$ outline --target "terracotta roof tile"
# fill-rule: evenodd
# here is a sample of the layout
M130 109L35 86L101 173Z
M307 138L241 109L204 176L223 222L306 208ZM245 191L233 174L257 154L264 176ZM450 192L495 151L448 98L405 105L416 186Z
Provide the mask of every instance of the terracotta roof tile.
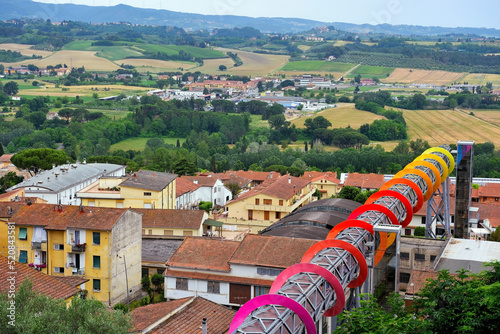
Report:
M0 217L3 218L10 218L12 217L24 207L27 206L26 203L22 202L0 202Z
M229 261L234 252L239 245L239 242L233 241L222 241L219 239L215 239L199 237L187 237L181 245L170 258L167 263L167 267L171 266L175 267L205 269L223 271L230 271Z
M130 332L140 332L166 316L173 311L180 307L185 303L193 297L188 297L181 299L138 307L131 312L131 316L133 328Z
M271 174L273 178L277 178L282 175L277 172L267 172L247 171L232 171L231 173L234 175L248 179L253 181L262 182L266 180L267 179L271 178Z
M49 204L31 204L33 205L23 207L11 220L19 225L28 226L43 226L49 230L65 230L68 228L77 228L109 231L119 219L128 209L105 208L99 207L85 207L81 213L79 206L63 206L60 212L58 206Z
M176 179L176 197L179 197L188 192L192 192L201 187L201 185L193 183L193 182L189 180L185 177L180 177Z
M478 192L478 196L481 197L500 197L500 184L494 183L488 183L484 186L480 186Z
M218 178L206 176L183 176L180 178L186 178L184 179L193 183L193 184L197 184L201 187L213 187L218 179Z
M15 154L4 154L0 156L0 162L9 162L10 164L11 160L11 157Z
M250 285L268 286L269 287L273 284L273 280L258 279L247 277L241 277L231 276L212 274L197 272L191 272L168 269L165 274L165 276L170 277L174 277L189 278L201 280L212 281L225 282L241 284Z
M384 174L376 174L372 173L368 174L353 173L349 173L347 178L344 183L344 186L351 186L359 188L374 189L379 189L384 183Z
M236 311L230 309L224 306L215 303L201 297L196 297L192 303L191 303L182 310L178 312L151 332L154 334L201 334L202 332L201 326L203 317L207 319L207 334L218 334L227 333Z
M15 286L17 290L25 279L30 279L33 283L33 290L37 292L48 296L52 298L61 299L67 299L75 295L80 290L74 286L66 284L62 281L31 268L26 265L15 262L13 271L9 266L9 262L6 257L0 256L0 292L4 292L9 291L10 283L7 279L11 277L10 272L15 272Z
M340 185L341 181L336 177L336 173L330 172L328 172L306 171L302 177L303 178L312 182L318 181L322 179L324 179Z
M182 210L160 209L131 209L131 210L142 214L142 227L154 227L177 228L199 229L203 222L203 218L206 212L202 210Z
M140 170L132 174L127 180L123 181L120 185L122 187L127 187L143 189L151 190L156 191L161 191L177 178L177 175L173 174L144 170Z
M68 285L73 286L78 288L81 285L91 280L83 277L71 276L51 276L53 277L58 280L59 280Z
M229 262L232 264L240 264L262 266L280 268L286 268L300 262L305 253L317 240L281 237L257 235L248 234L244 239L234 253Z

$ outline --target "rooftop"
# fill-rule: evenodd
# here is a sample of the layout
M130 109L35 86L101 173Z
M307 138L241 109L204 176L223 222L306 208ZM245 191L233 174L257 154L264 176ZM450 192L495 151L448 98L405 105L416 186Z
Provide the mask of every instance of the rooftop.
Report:
M232 264L237 264L261 266L279 268L286 268L300 262L304 254L311 246L317 242L317 240L269 236L248 234L241 243L234 253L229 262Z
M138 172L134 173L126 180L121 183L119 187L126 187L144 189L156 191L161 191L177 178L177 175L173 174L144 170L139 170Z
M201 185L193 183L192 181L184 177L180 177L176 179L176 197L179 197L188 192L192 192L201 187Z
M381 187L384 183L384 174L376 174L372 173L368 174L353 173L349 173L347 178L344 183L344 186L351 186L359 188L372 189L377 189Z
M33 283L33 290L52 298L61 299L67 299L73 296L81 290L72 285L68 284L54 277L42 273L23 264L16 262L14 264L14 269L10 268L9 262L6 257L0 256L0 292L4 293L10 290L10 281L7 279L11 277L10 272L16 272L15 288L17 290L25 279L30 279Z
M419 293L422 288L426 285L428 279L437 279L438 275L438 272L429 270L413 270L411 273L410 279L407 286L406 295L415 295Z
M23 187L35 187L40 188L41 191L56 192L56 193L68 188L85 180L110 174L124 168L124 166L113 164L98 163L88 164L79 164L67 164L56 167L50 170L44 171L8 189L11 190Z
M230 271L229 261L240 243L235 241L222 241L219 239L215 239L199 237L187 237L184 241L167 262L167 266L186 268L211 270L222 271Z
M48 230L65 230L69 228L79 228L83 229L108 231L112 229L114 225L128 209L93 207L84 207L82 211L79 206L69 206L63 205L60 210L57 205L45 204L33 204L24 206L11 220L18 225L25 226L43 226Z
M141 332L165 317L170 313L183 306L186 302L191 300L193 297L188 297L186 298L148 305L136 308L131 313L132 323L133 327L132 332Z
M185 210L163 209L137 209L135 208L131 210L142 214L142 227L149 227L172 228L199 229L203 222L206 212L203 210Z
M163 265L167 262L177 249L179 248L183 241L175 239L158 239L142 238L142 262L155 262L160 263Z

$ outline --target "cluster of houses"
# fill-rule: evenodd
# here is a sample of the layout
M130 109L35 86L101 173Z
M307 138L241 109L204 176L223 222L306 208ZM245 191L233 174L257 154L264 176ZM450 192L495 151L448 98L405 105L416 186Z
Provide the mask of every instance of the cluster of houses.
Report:
M307 249L318 240L323 240L333 227L346 219L361 204L335 197L344 186L358 187L362 191L379 189L390 175L347 173L338 178L336 173L309 171L298 177L271 172L233 171L185 176L142 170L126 175L124 166L109 164L76 163L58 166L27 179L0 196L0 268L6 266L9 253L8 230L14 230L16 267L19 277L18 286L24 278L33 279L35 290L55 298L62 298L68 302L82 291L109 306L141 298L145 293L141 288L141 277L158 273L163 274L165 302L138 308L131 313L136 333L166 333L182 326L227 329L237 308L253 297L268 293L272 282L281 271L299 261ZM483 262L499 254L499 248L487 241L413 238L416 227L425 226L426 211L422 208L402 232L400 279L400 288L406 290L409 298L420 280L443 268L454 268L467 260L470 269L475 270ZM472 192L472 204L476 207L477 231L484 238L500 225L500 183L487 180ZM462 252L465 247L481 248L482 259ZM391 265L389 258L375 275L380 280ZM210 212L197 209L202 201L211 203L216 209ZM0 291L6 291L6 280L1 278L8 270L0 272ZM240 193L232 193L230 184L239 186ZM432 226L438 235L440 226Z

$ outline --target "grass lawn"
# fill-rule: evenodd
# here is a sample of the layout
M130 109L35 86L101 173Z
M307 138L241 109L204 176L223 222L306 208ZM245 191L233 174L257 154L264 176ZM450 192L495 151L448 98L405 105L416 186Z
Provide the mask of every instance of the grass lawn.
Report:
M310 71L333 72L345 72L352 68L355 64L335 62L321 61L292 61L294 62L289 62L279 70L282 71Z
M250 115L251 121L250 126L250 130L257 129L255 128L260 128L264 127L265 128L269 128L269 124L267 120L262 120L262 115Z
M363 92L368 91L375 90L379 90L379 87L373 86L359 86L359 90ZM354 91L356 87L350 87L348 88L347 88L339 90L341 92L354 92Z
M130 138L115 144L111 145L110 151L117 150L121 149L125 151L130 150L137 150L142 151L146 147L146 143L150 138L137 137L133 138ZM181 145L185 140L185 138L177 138L163 137L166 144L176 145L178 139Z

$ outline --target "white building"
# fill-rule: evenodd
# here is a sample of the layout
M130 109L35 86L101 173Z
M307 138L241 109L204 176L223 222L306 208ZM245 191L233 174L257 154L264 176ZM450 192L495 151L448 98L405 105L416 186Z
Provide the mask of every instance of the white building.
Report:
M8 189L7 191L24 188L26 197L38 197L47 201L48 204L81 205L81 199L76 197L76 193L85 187L96 181L101 177L106 176L115 176L117 177L125 175L125 166L113 164L99 163L88 164L84 163L79 163L75 164L67 164L56 167L50 170L44 171Z
M210 176L183 176L177 179L183 179L191 182L196 185L199 185L199 187L195 192L192 199L196 202L202 201L211 202L215 206L223 206L232 199L232 193L224 184L220 179Z
M300 262L303 255L317 240L256 235L247 235L242 242L222 240L218 238L201 238L187 237L167 263L167 269L164 274L165 280L165 299L177 299L194 296L199 296L224 305L239 306L256 296L269 293L269 289L277 275L287 267Z

